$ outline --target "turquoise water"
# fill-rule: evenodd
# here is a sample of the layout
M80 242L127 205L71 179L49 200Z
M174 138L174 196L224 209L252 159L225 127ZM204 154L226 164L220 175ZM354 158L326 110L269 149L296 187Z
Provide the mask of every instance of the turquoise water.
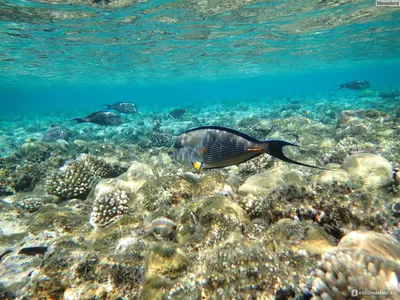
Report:
M392 63L394 64L352 68L343 68L339 70L325 71L316 71L293 75L284 74L278 75L266 75L262 77L196 81L192 80L181 82L171 79L169 83L134 85L123 85L111 84L107 86L100 85L93 82L85 86L81 84L69 85L35 86L1 87L3 101L7 104L0 113L5 114L11 112L17 113L24 112L51 112L57 110L96 110L106 108L102 104L120 101L128 101L133 102L141 108L153 109L179 105L189 106L199 104L204 105L227 100L240 101L262 100L266 103L284 97L301 97L307 96L316 100L320 97L332 93L332 96L341 95L355 97L356 92L343 90L337 92L335 86L340 83L346 82L354 78L367 78L372 83L372 88L378 90L396 87L400 86L400 77L398 73L400 63Z
M393 7L376 7L374 1L243 1L112 1L108 4L73 0L69 1L3 1L0 5L0 90L2 107L1 114L16 112L51 112L57 110L96 110L102 108L102 104L118 101L131 101L148 108L193 103L212 103L216 101L261 99L267 101L277 97L292 97L304 94L317 97L332 92L337 84L360 78L369 80L375 90L398 87L400 83L399 68L400 39L399 26L400 9Z

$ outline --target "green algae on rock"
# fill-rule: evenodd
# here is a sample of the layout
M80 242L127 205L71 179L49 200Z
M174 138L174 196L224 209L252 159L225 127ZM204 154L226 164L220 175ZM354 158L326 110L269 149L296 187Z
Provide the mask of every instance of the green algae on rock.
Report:
M238 194L244 196L251 194L254 196L266 196L273 190L277 188L284 188L289 185L298 186L304 186L304 181L303 176L298 172L290 170L284 166L280 166L264 172L254 175L250 177L239 187Z
M392 168L391 164L387 160L381 156L374 154L364 153L362 154L352 155L344 160L341 167L350 174L355 181L360 184L364 190L369 191L375 191L380 188L387 186L392 180L393 175Z
M212 173L204 176L197 184L194 189L194 197L209 196L220 195L233 198L234 196L234 192L232 188L227 181L227 176L217 173Z
M28 161L33 162L38 162L46 160L50 156L51 148L48 143L43 142L39 141L33 141L31 142L27 142L23 144L20 148L20 153L22 157Z
M237 203L226 197L218 196L214 196L212 197L204 197L200 198L194 203L189 204L181 215L179 222L181 225L181 229L177 233L177 242L184 243L190 241L194 242L201 238L206 245L212 245L217 243L222 239L226 238L231 232L238 231L242 231L249 220L245 212Z
M273 298L277 291L284 283L284 278L290 277L283 265L274 255L269 253L266 249L258 246L249 246L239 242L231 242L215 249L208 257L205 263L206 270L203 275L205 282L203 288L210 299L229 299L239 297L245 299L250 299Z
M263 242L269 250L277 252L282 251L292 251L296 252L301 251L306 251L311 254L322 254L336 245L335 240L325 232L322 227L309 221L298 222L288 219L282 219L270 226L265 234L265 237Z
M100 180L96 185L94 189L94 194L96 195L100 194L104 191L114 190L119 189L125 191L129 197L133 197L142 187L146 183L156 178L151 167L149 165L135 161L131 165L127 171L116 178L106 179Z
M146 262L144 290L144 299L161 299L167 290L171 288L174 279L175 279L182 275L186 270L189 264L189 262L185 254L178 246L178 244L164 242L160 242L152 245L146 254Z
M350 182L351 181L351 177L350 176L345 170L340 168L340 165L332 163L331 163L326 166L328 170L321 173L318 177L317 182L322 185L325 184L330 184L334 183L339 184L346 184Z

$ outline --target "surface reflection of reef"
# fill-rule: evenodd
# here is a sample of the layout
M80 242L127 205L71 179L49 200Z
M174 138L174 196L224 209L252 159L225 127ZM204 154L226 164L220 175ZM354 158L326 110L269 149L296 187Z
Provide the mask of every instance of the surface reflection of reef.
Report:
M46 83L61 80L65 83L89 80L83 74L93 74L101 81L107 83L107 77L101 72L105 69L113 73L114 82L126 83L136 79L141 81L171 78L207 78L215 76L229 78L241 74L246 76L285 71L300 71L302 66L312 69L322 69L328 66L363 60L395 59L400 44L391 32L396 26L392 8L376 7L363 1L354 1L350 4L339 1L302 2L262 1L118 1L41 1L25 6L8 2L0 6L0 20L5 22L3 42L10 50L0 56L4 80L10 83L19 76L34 75L44 79ZM79 62L79 71L68 63L72 60ZM27 43L26 47L19 47L22 38ZM377 22L385 21L385 26L377 27ZM352 44L352 49L342 46ZM71 76L65 76L65 68Z

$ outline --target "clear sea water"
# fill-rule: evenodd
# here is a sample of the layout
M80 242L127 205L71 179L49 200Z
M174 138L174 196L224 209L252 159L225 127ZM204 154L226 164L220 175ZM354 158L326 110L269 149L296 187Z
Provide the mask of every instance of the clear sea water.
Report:
M205 105L226 100L243 102L258 99L267 102L275 98L307 96L316 98L336 92L335 85L355 79L368 79L374 90L400 87L400 45L400 7L375 7L375 1L272 1L244 0L240 1L208 0L166 1L126 0L94 3L84 0L39 0L35 1L8 0L0 2L0 114L98 110L104 108L103 104L129 100L142 108L153 108L197 104ZM341 91L342 95L351 95L352 91Z

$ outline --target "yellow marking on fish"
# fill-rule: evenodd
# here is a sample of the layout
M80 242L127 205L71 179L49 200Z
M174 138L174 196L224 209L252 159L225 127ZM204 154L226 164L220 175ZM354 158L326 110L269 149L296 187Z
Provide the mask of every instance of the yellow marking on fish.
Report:
M200 154L202 155L206 152L207 148L206 147L202 147L199 151Z
M254 152L252 151L256 152L254 151L259 151L263 150L259 147L254 147L252 148L248 148L247 151Z
M203 165L202 163L198 162L192 162L193 167L197 170L201 170L201 169Z

